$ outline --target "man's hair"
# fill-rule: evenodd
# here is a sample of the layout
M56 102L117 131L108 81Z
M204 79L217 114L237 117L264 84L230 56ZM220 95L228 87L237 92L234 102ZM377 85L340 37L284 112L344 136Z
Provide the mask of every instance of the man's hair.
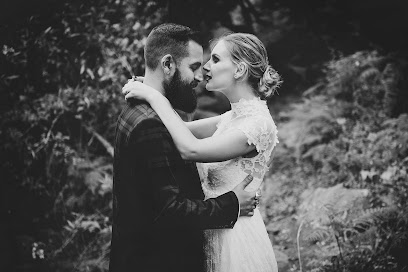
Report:
M194 41L201 45L202 45L201 41L197 32L189 28L190 27L180 25L167 23L155 27L147 37L144 54L146 66L154 71L157 67L161 59L164 55L169 54L174 58L177 64L185 57L188 55L188 41Z

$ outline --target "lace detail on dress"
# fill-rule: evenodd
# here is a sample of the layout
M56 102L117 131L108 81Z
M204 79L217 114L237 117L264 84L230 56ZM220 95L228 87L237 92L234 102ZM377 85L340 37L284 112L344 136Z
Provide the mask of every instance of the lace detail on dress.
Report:
M224 133L230 130L240 130L247 138L248 144L255 146L255 151L245 156L241 156L227 161L208 163L198 163L199 172L202 180L202 188L206 199L216 197L230 191L243 180L249 174L253 174L254 179L244 190L253 191L259 188L268 168L267 164L271 156L271 152L278 142L277 135L277 130L265 101L256 98L249 100L242 100L231 104L231 110L222 115L218 124L214 136ZM264 272L278 272L277 266L272 247L259 210L257 209L252 217L240 217L232 229L217 229L204 231L206 260L206 272L247 272L251 271Z
M256 97L256 98L246 100L246 99L241 98L238 102L232 103L231 104L231 112L232 112L239 116L246 116L262 114L263 115L265 114L270 116L269 109L268 109L266 101L262 100L261 99Z
M242 131L247 138L248 144L255 146L256 150L245 156L238 157L224 162L204 163L198 165L201 169L202 187L207 199L208 198L216 197L232 189L249 174L253 175L254 179L251 184L247 187L248 191L255 190L259 187L268 168L268 163L270 159L272 150L278 142L277 134L277 130L265 101L256 98L249 100L245 100L241 99L239 102L231 104L231 110L222 115L220 121L217 125L217 129L213 136L235 129Z
M266 102L255 97L254 99L248 100L241 99L239 102L231 104L231 108L230 119L224 123L226 127L230 129L234 128L243 132L248 139L248 144L256 146L257 155L251 158L243 156L240 162L240 166L245 172L258 178L262 178L268 169L267 165L273 149L278 142L276 125L270 115ZM227 118L221 118L225 120Z
M244 171L254 176L260 178L264 175L267 170L267 164L270 158L271 152L277 142L276 129L270 121L266 118L262 116L253 116L245 118L247 119L235 128L238 129L244 133L248 139L248 144L251 145L251 144L255 146L258 153L259 154L252 158L247 158L244 156L241 161L241 166Z

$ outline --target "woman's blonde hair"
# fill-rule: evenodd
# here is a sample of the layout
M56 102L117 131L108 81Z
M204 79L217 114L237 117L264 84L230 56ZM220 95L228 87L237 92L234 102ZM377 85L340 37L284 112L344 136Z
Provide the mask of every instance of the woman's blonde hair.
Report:
M244 62L247 68L245 72L247 80L256 92L256 93L261 99L265 99L271 95L273 95L282 82L280 76L269 64L267 52L263 44L255 35L244 33L230 33L219 38L212 44L214 45L220 41L224 41L234 63L238 64Z

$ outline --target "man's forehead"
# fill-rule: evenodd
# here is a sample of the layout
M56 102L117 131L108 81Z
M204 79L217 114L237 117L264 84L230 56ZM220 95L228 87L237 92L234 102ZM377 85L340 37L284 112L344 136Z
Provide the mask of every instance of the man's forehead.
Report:
M189 41L188 46L188 51L189 55L185 58L188 62L190 64L192 64L198 62L202 63L203 61L203 50L202 46L198 44L199 43L193 41Z

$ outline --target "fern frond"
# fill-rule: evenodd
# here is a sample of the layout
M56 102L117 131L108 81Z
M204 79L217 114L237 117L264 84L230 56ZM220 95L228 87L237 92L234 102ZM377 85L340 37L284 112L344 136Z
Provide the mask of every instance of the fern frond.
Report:
M377 221L381 220L381 213L386 209L383 207L375 207L377 208L372 208L366 209L361 211L360 215L356 218L352 222L355 229L360 232L364 232L365 231L369 228Z
M307 234L306 240L311 243L316 243L325 239L330 236L330 232L328 229L324 229L321 228L317 229L316 229L308 235Z
M377 228L375 227L370 227L361 233L357 232L359 234L352 237L352 240L354 244L358 245L358 247L364 246L365 247L371 251L372 250L372 246L371 246L376 239L377 235Z
M371 208L365 209L361 211L358 217L361 218L373 218L378 215L386 209L383 207L374 207L376 208Z
M380 76L380 72L377 68L373 67L369 67L360 74L359 79L361 81L364 83L368 83L368 82L373 80L374 79L378 78Z
M328 203L327 202L324 206L323 204L323 209L329 214L333 214L335 210L335 206L334 201L332 201Z

